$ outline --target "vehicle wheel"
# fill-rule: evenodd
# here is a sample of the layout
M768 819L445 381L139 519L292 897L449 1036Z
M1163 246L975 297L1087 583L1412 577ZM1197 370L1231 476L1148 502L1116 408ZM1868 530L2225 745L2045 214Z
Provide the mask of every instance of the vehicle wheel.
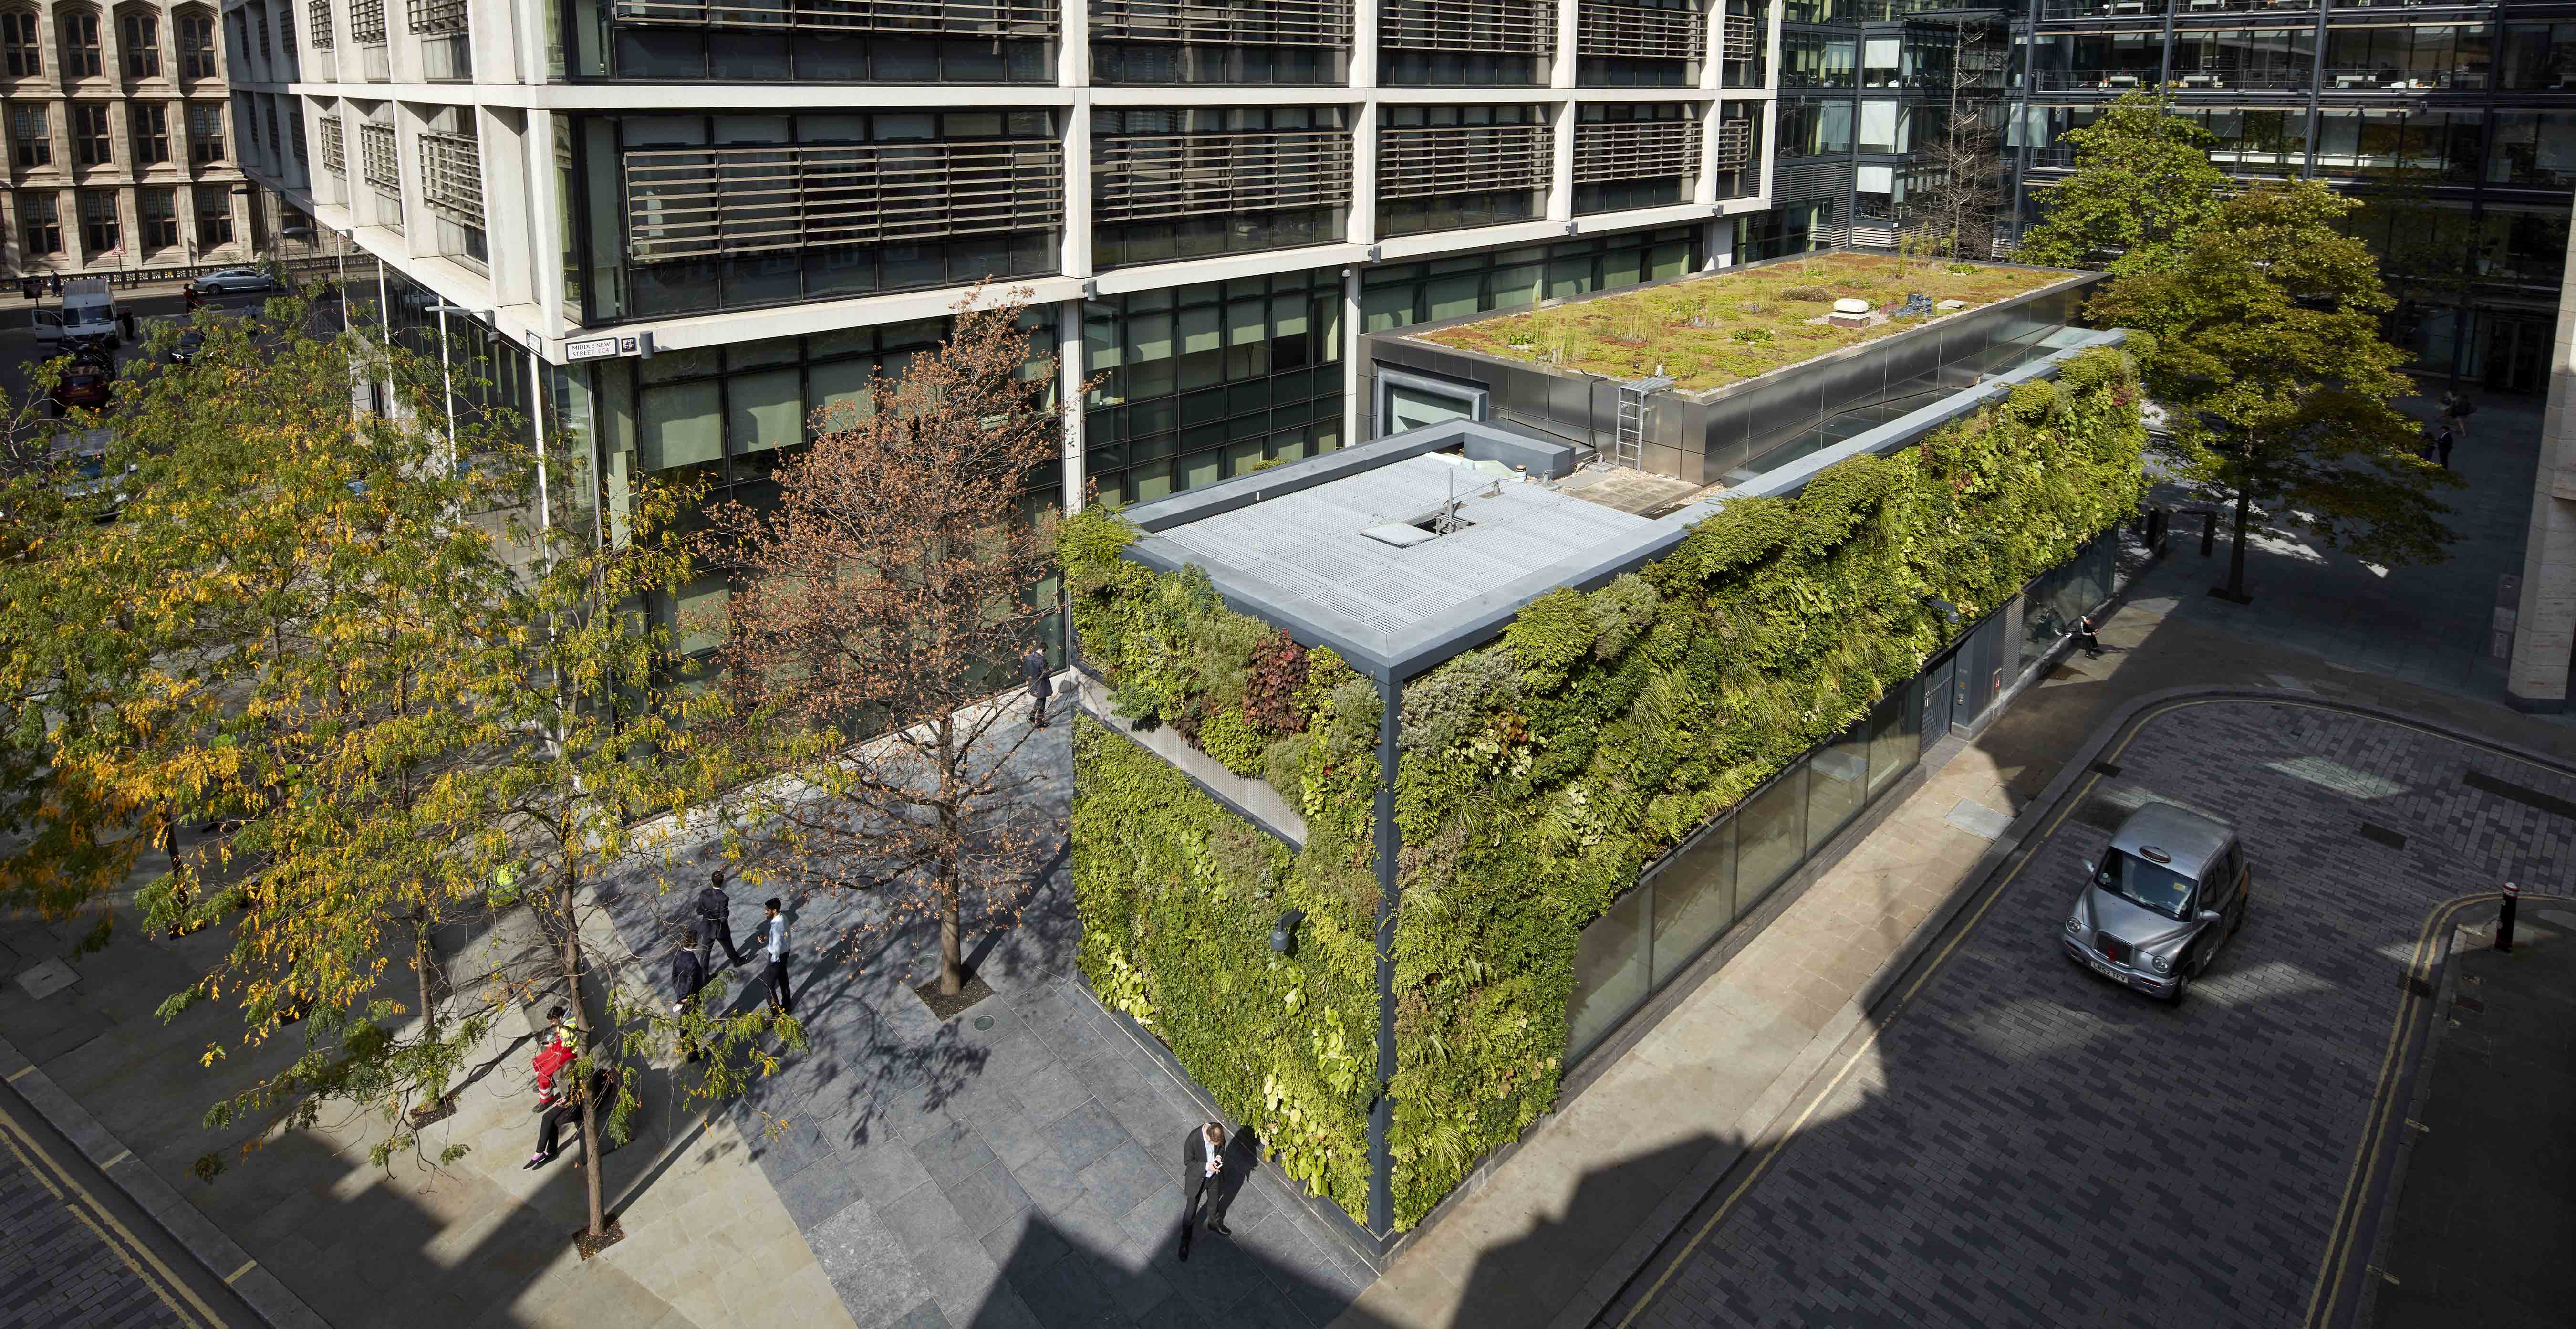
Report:
M2182 1004L2192 981L2190 972L2181 972L2176 974L2173 990L2164 999L2168 1005L2177 1007Z

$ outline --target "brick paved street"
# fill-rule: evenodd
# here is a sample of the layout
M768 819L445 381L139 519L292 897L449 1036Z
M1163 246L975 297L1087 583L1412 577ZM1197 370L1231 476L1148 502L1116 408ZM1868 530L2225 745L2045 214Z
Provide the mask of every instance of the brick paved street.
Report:
M0 1132L0 1246L0 1329L105 1329L109 1326L181 1326L199 1322L176 1314L95 1227L67 1203L71 1196L37 1174L17 1141Z
M2401 973L2430 909L2515 878L2530 892L2568 893L2574 822L2510 796L2494 783L2576 799L2576 780L2392 724L2299 706L2224 701L2153 717L2115 757L2120 773L2079 786L2074 807L1924 988L1820 1106L1773 1166L1630 1322L1641 1291L1666 1267L1660 1257L1605 1317L1610 1324L2294 1325L2306 1316L2401 995ZM2247 835L2256 883L2252 918L2178 1010L2115 987L2068 963L2056 943L2085 860L2101 852L2118 817L2150 796L2230 818ZM2360 835L2365 823L2407 837L2401 850Z

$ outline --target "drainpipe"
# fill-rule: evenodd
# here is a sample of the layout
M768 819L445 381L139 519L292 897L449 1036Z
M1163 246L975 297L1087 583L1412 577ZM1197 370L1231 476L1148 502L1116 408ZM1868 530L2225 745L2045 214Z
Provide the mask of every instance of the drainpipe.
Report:
M1376 980L1378 1014L1375 1098L1371 1106L1368 1127L1370 1181L1366 1228L1383 1243L1392 1238L1391 1084L1397 1070L1393 946L1396 929L1399 837L1394 818L1401 688L1391 668L1378 677L1382 708L1379 730L1379 782L1375 803L1373 832L1379 894L1375 930Z

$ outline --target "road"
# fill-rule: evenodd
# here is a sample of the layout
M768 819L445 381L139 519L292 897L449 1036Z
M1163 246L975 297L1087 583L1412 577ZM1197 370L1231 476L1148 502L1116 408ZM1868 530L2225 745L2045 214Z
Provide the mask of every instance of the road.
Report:
M32 326L0 327L0 390L5 390L12 400L24 400L33 367L45 358L46 348L40 347ZM139 353L137 343L149 338L152 323L186 317L182 298L176 294L132 299L119 297L119 308L133 310L140 325L138 338L121 346L115 355L121 372ZM226 313L241 314L258 311L270 296L262 294L242 294L213 297L206 306ZM25 302L13 302L0 308L20 308ZM49 297L43 307L54 307ZM23 316L11 321L24 324Z
M2356 1314L2394 1133L2431 993L2422 982L2421 945L2510 878L2537 892L2566 893L2576 829L2576 779L2446 737L2318 706L2235 701L2181 705L2146 720L2057 809L2020 869L1969 907L1897 991L1899 1000L1837 1053L1789 1116L1795 1128L1747 1154L1605 1314L1607 1325L2344 1325ZM2154 798L2227 817L2246 837L2256 882L2252 918L2177 1009L2095 978L2060 954L2057 938L2083 870L2126 811Z
M93 1326L171 1326L180 1329L254 1329L264 1323L218 1279L200 1266L75 1148L38 1117L14 1089L0 1088L0 1233L0 1329L89 1329Z

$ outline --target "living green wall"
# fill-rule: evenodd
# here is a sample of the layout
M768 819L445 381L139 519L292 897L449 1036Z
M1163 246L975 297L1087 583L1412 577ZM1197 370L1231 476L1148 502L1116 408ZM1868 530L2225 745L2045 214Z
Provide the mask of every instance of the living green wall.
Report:
M1953 637L1928 601L1949 600L1971 624L2134 510L2141 495L2139 394L2130 357L2102 347L1895 455L1854 458L1817 475L1797 497L1736 499L1699 524L1672 554L1587 595L1564 589L1529 604L1494 644L1450 659L1403 690L1398 774L1397 1075L1392 1087L1395 1222L1407 1228L1555 1101L1580 930L1634 884L1643 865L1856 719ZM1280 638L1219 602L1202 574L1160 575L1116 557L1133 534L1110 513L1069 521L1065 550L1078 633L1125 717L1168 722L1237 772L1263 774L1309 817L1309 845L1277 872L1285 891L1340 907L1315 983L1353 1041L1371 1032L1369 824L1375 787L1375 692L1319 650L1292 691L1306 727L1282 729ZM1082 964L1098 989L1143 990L1180 1060L1234 1112L1255 1064L1311 1077L1315 1022L1223 995L1251 991L1249 928L1270 903L1232 913L1204 900L1171 851L1085 847L1092 834L1129 846L1185 840L1207 815L1228 816L1176 772L1120 739L1121 760L1085 776L1099 742L1078 749L1075 869L1086 925ZM1365 1193L1365 1074L1348 1094L1328 1084L1300 1102L1330 1105L1329 1194L1359 1216ZM1146 897L1156 900L1152 930L1202 929L1213 962L1173 942L1148 954L1129 941ZM1223 994L1198 977L1212 963L1234 976Z

